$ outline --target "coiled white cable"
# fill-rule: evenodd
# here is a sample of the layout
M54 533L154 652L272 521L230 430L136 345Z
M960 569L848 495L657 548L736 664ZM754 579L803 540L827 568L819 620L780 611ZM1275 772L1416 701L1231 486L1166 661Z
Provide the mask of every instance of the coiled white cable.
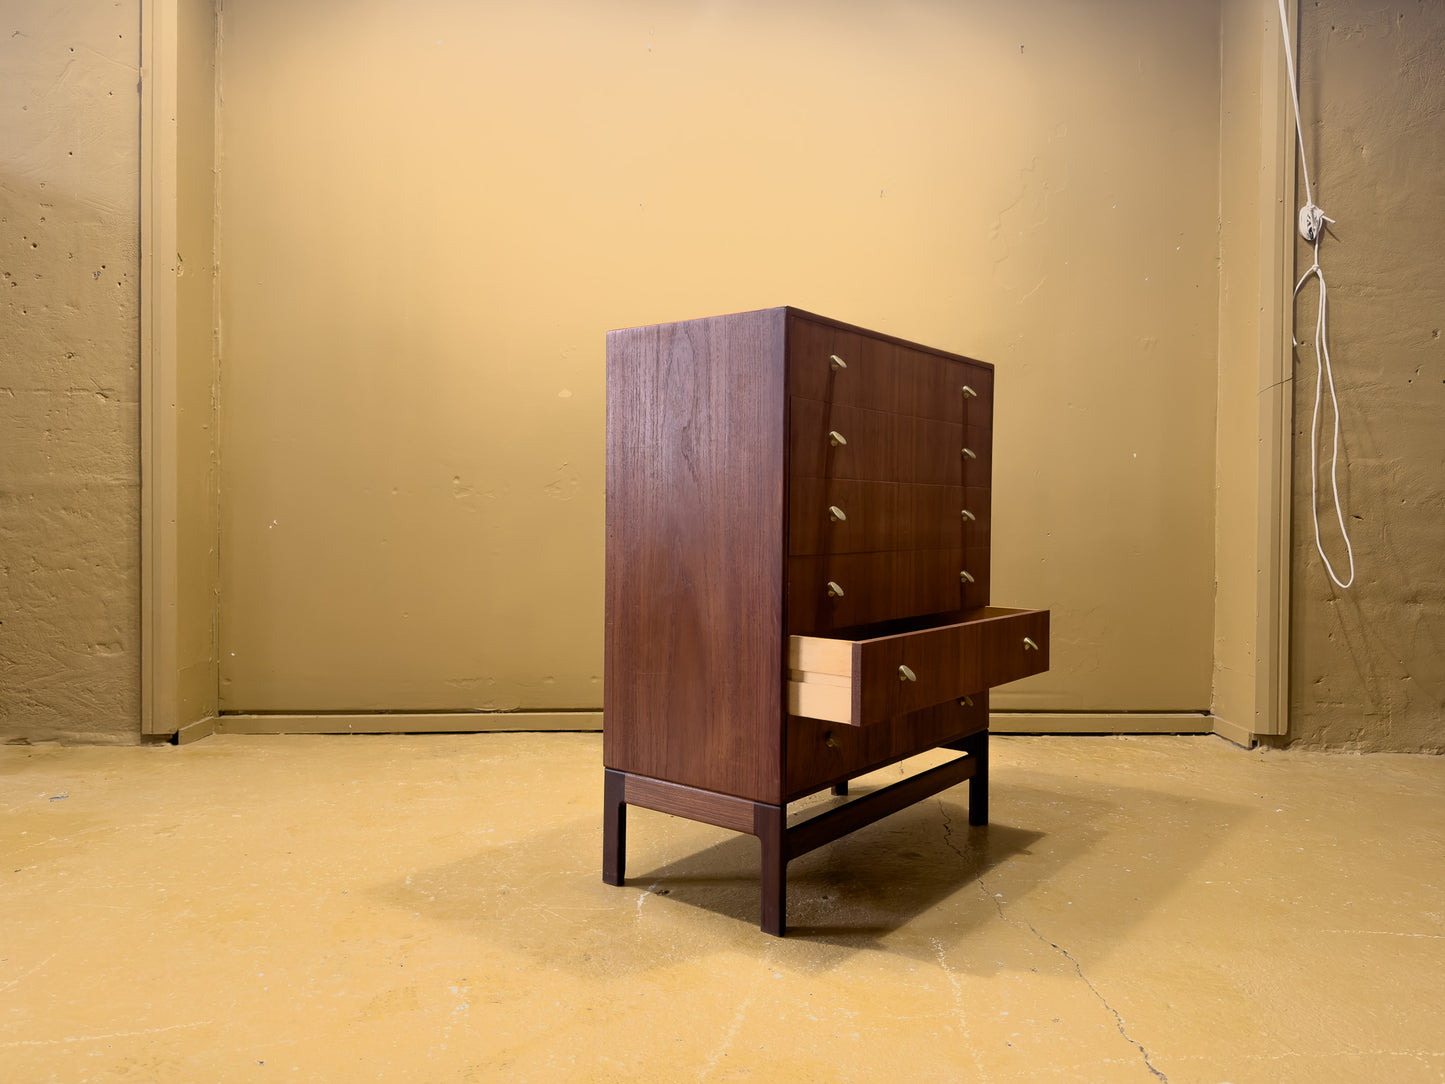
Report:
M1319 261L1320 238L1327 223L1334 223L1313 201L1302 131L1297 84L1291 47L1289 25L1284 0L1279 0L1281 27L1293 104L1301 165L1306 191L1306 201L1299 213L1298 224L1301 235L1313 245L1313 263L1296 284L1293 296L1296 301L1302 288L1312 277L1318 280L1319 299L1314 343L1317 365L1317 378L1311 429L1311 506L1317 550L1332 581L1342 589L1349 589L1355 577L1353 550L1346 527L1339 496L1337 467L1340 433L1339 405L1329 355L1327 329L1327 288L1324 273ZM1341 581L1322 545L1318 512L1318 425L1323 386L1328 381L1334 419L1331 465L1331 480L1334 508L1348 555L1349 578ZM1295 346L1301 345L1291 336Z

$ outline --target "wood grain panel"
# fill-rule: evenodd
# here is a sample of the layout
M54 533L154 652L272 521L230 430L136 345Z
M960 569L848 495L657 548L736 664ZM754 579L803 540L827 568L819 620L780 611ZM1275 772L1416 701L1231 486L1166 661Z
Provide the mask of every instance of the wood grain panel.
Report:
M966 501L966 490L961 486L936 486L909 484L900 486L897 503L896 542L899 549L926 549L963 548L971 540L980 537L976 522L967 520L961 514Z
M991 536L991 488L985 484L979 486L966 486L964 492L964 505L974 516L973 522L986 542Z
M752 833L754 825L754 803L749 800L660 780L625 773L622 777L622 799L626 803L700 821L736 831Z
M789 470L792 477L832 478L889 482L899 480L899 416L880 411L793 397L790 401ZM840 434L847 443L839 445L829 439L831 431Z
M787 602L786 628L789 634L809 634L848 629L893 619L953 612L985 604L989 586L987 548L885 551L870 553L790 556L787 562ZM972 584L964 582L959 574L971 563L979 569ZM830 581L843 589L842 597L830 597L827 589Z
M899 548L899 487L894 483L839 479L796 477L790 483L788 553L798 555L885 551ZM829 511L837 508L846 518L839 522Z
M964 420L967 424L992 427L992 422L994 395L994 370L992 366L974 362L963 365L963 383L978 393L974 396L964 395Z
M973 601L982 597L987 584L987 576L982 580L973 571L974 581L966 582L960 573L968 569L968 552L956 546L951 549L916 549L905 556L910 575L910 599L912 603L912 613L947 613L971 606L981 606L981 601Z
M963 425L923 418L899 420L899 480L918 484L941 485L963 485L966 477L965 468L966 457L963 453L966 429Z
M898 367L900 376L899 413L962 425L965 421L965 395L961 389L968 381L969 368L965 363L922 350L898 348Z
M893 414L898 410L899 374L894 343L811 319L795 317L789 321L788 360L788 386L790 394L846 406L858 406ZM846 367L838 369L831 360L835 355Z
M782 704L781 600L784 541L785 397L783 388L784 310L768 311L615 332L608 335L607 515L604 761L608 767L760 801L780 801Z
M870 623L905 614L916 613L911 578L900 570L900 555L892 552L789 557L787 564L787 629L792 633L828 630ZM842 597L830 597L828 591L830 581L843 589Z
M846 479L794 478L790 483L788 552L792 555L987 548L991 518L989 492L985 487L942 486L872 482ZM829 511L836 507L847 518L838 522ZM965 508L973 514L973 520L963 516Z
M964 428L962 445L974 453L972 457L965 454L960 461L963 466L963 481L965 485L973 487L985 487L990 485L991 479L992 447L992 428L975 425L970 425Z

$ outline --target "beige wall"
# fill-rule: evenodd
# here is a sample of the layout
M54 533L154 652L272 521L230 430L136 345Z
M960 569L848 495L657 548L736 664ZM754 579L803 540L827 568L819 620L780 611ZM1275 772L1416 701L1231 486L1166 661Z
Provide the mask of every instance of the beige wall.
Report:
M231 314L307 333L301 343L242 329L226 376L252 465L231 468L228 535L253 551L229 572L227 598L254 611L226 632L258 655L228 670L230 706L334 704L338 678L361 690L351 706L595 706L600 629L601 331L610 326L788 302L986 357L1000 365L997 597L1055 607L1060 669L1005 703L1058 709L1195 705L1227 701L1228 672L1249 659L1246 627L1210 622L1209 570L1238 560L1237 493L1219 497L1219 532L1199 488L1247 463L1229 414L1247 398L1227 368L1246 340L1246 189L1230 179L1251 154L1248 109L1249 6L1110 4L1107 20L1079 5L896 5L871 25L862 7L641 5L548 5L529 18L507 6L472 17L468 5L336 4L235 0L227 58L252 54L230 101L229 211L250 203L252 283L235 278ZM0 220L0 739L136 740L139 696L136 220L138 4L105 6L10 5L0 43ZM1296 452L1293 739L1357 748L1442 748L1439 287L1431 274L1440 210L1442 15L1437 5L1326 2L1303 11L1302 66L1319 200L1340 222L1328 247L1337 376L1345 398L1346 494L1362 576L1351 593L1329 590L1313 548L1303 441ZM199 673L189 703L209 711L216 639L204 601L215 582L211 378L204 363L181 371L193 445L178 486L201 511L189 542L180 666ZM1179 177L1218 189L1220 278L1199 277L1213 215L1177 217ZM207 101L191 98L189 183L203 205ZM1204 557L1154 552L1162 541L1197 529ZM1299 426L1308 426L1313 357L1300 354ZM317 688L284 669L298 648L323 675ZM302 535L265 549L276 510ZM205 268L204 226L191 219L196 256L186 272ZM1176 619L1156 628L1150 595L1163 594ZM181 339L206 335L193 298ZM324 286L302 300L286 292L296 282ZM393 659L420 679L393 681ZM208 61L184 77L203 88ZM203 296L204 273L180 288ZM282 681L256 680L279 661ZM418 633L413 603L432 614Z
M1243 742L1252 733L1282 733L1287 723L1287 636L1289 513L1286 494L1291 390L1284 307L1293 280L1289 261L1293 248L1281 208L1293 182L1287 139L1292 131L1286 105L1289 96L1277 3L1272 0L1223 0L1221 7L1218 388L1216 420L1213 687L1212 710L1220 732Z
M1294 631L1291 735L1296 744L1368 750L1445 750L1445 339L1445 293L1439 267L1445 236L1445 65L1445 4L1372 0L1323 0L1302 10L1300 60L1308 162L1318 204L1336 221L1320 251L1330 289L1330 343L1342 418L1341 490L1358 574L1352 589L1343 592L1330 583L1317 553L1309 507L1309 429L1315 385L1313 288L1299 306L1296 396ZM1328 496L1329 423L1321 438L1325 478L1320 506L1325 550L1344 576L1348 564ZM1302 244L1296 256L1302 271L1313 257Z
M1259 33L1261 0L1223 0L1221 5L1222 65L1220 107L1219 292L1215 563L1213 711L1220 717L1247 728L1254 722L1257 667L1256 644L1258 489L1257 466L1261 272L1260 259L1261 176L1267 156L1261 115L1262 61L1269 40Z
M139 4L134 0L104 4L8 3L0 29L0 407L0 740L136 741L139 737L138 124Z
M1054 608L1054 672L998 697L999 706L1056 710L1206 711L1210 705L1220 43L1214 5L1115 1L1106 11L1064 0L1044 4L550 3L545 5L235 0L225 6L221 56L222 708L242 711L598 707L602 630L603 335L608 328L786 303L980 357L998 365L994 598Z
M177 187L176 450L177 525L176 722L179 726L217 715L219 699L219 374L214 341L215 317L215 50L216 22L214 0L178 0L176 76L177 89L176 168Z

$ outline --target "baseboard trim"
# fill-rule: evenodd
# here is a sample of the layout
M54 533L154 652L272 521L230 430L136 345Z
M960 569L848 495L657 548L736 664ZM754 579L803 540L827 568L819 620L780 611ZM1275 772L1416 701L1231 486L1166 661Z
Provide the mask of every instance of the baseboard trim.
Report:
M601 731L602 711L572 711L546 712L514 711L510 712L455 712L320 714L224 714L215 721L214 734L345 734L510 732L515 731Z
M1258 741L1258 735L1250 729L1217 717L1212 717L1213 733L1229 741L1246 749L1251 749L1255 747Z
M1214 721L1210 715L1197 712L1163 713L1123 712L1116 713L1104 712L1067 713L1063 712L993 712L990 716L990 732L997 734L1209 734L1214 732Z
M177 744L186 744L213 734L350 734L516 732L539 731L601 731L603 718L601 710L562 711L371 713L230 713L191 724L176 733ZM1216 734L1248 749L1256 743L1255 735L1247 729L1201 712L1157 713L1133 712L1005 712L990 713L990 731L999 734Z
M209 717L183 726L174 735L173 741L178 745L184 745L210 736L216 732L219 721L216 717Z

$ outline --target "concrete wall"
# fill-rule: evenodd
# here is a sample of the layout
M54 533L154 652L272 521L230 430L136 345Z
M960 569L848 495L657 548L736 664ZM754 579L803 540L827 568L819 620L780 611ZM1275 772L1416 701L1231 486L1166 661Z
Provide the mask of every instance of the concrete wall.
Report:
M138 126L139 2L112 3L5 3L0 14L0 740L138 741L139 737L139 457Z
M1445 279L1439 274L1445 231L1445 5L1413 0L1323 0L1302 6L1300 60L1306 148L1316 201L1336 222L1319 250L1329 286L1330 347L1341 408L1340 490L1358 575L1349 591L1333 586L1316 551L1310 508L1309 443L1316 380L1313 341L1317 295L1312 285L1302 293L1297 317L1296 444L1293 593L1292 740L1299 745L1366 750L1445 750L1445 339ZM1325 551L1344 579L1349 562L1333 511L1329 480L1332 421L1326 413L1321 426L1321 520ZM1296 256L1301 270L1309 267L1313 253L1302 243Z

